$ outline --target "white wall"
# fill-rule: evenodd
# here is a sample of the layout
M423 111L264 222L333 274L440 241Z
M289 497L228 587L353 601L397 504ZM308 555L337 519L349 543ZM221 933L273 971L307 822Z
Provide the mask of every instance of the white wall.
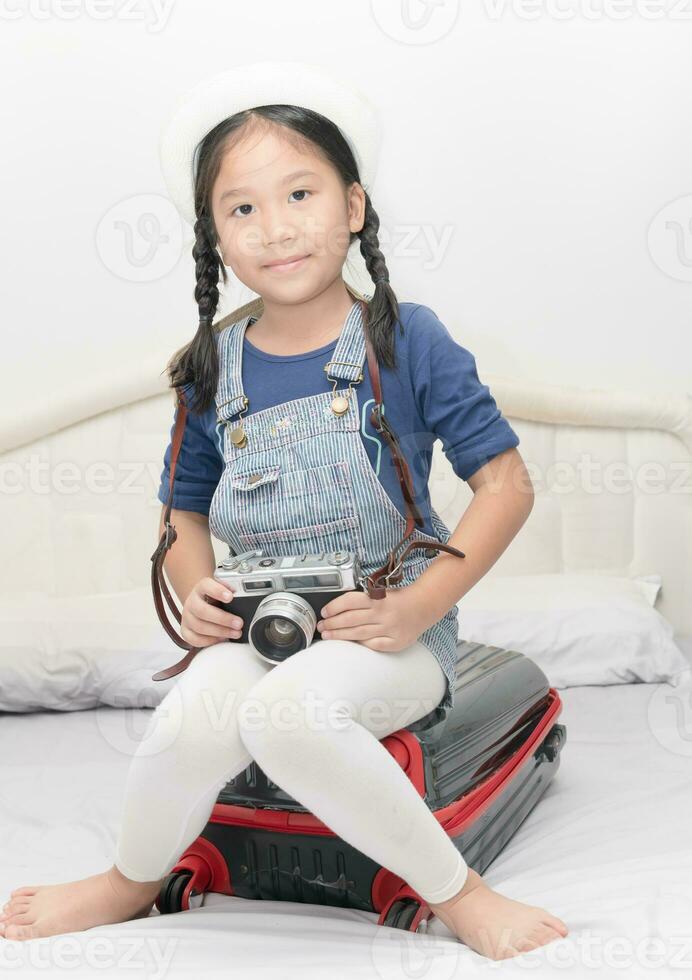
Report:
M164 362L196 330L191 232L167 201L158 163L158 134L179 93L209 74L234 64L267 59L318 61L348 74L378 103L384 123L383 153L372 197L382 221L382 239L399 299L430 304L458 339L478 356L479 370L596 387L692 392L692 129L690 122L692 11L670 0L552 0L550 7L490 0L424 6L421 0L257 1L249 4L183 0L159 7L141 0L4 0L0 5L3 266L2 291L3 396L18 414L62 388L67 392L152 356ZM242 288L229 296L223 310L248 298Z

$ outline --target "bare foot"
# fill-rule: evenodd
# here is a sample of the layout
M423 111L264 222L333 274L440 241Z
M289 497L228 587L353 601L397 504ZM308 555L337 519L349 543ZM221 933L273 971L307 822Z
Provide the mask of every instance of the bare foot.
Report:
M480 954L496 960L509 958L551 942L568 934L568 929L564 922L544 909L513 900L491 889L476 871L469 867L468 879L458 894L440 904L429 904L431 911L465 944Z
M9 940L23 940L85 930L97 925L114 923L147 916L151 910L159 891L161 882L136 882L126 878L117 868L113 867L107 871L81 880L53 885L21 887L13 891L0 916L0 935Z

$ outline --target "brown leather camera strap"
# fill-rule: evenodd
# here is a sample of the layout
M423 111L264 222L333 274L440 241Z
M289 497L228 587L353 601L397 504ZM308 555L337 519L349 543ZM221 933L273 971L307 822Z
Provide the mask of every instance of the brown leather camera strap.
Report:
M421 548L431 551L443 551L464 559L465 554L452 546L441 542L434 544L420 538L411 540L397 559L396 552L412 535L416 526L424 526L424 520L416 504L409 468L401 452L398 438L384 417L379 367L376 356L366 328L364 334L371 382L376 404L371 413L371 421L376 430L384 436L390 448L401 487L406 509L406 525L405 534L390 552L387 563L365 578L366 590L371 598L383 599L386 595L388 586L401 581L403 574L402 564L407 553L415 548ZM179 662L154 674L152 680L163 680L183 672L201 648L192 646L180 636L167 618L163 597L180 625L182 616L167 586L163 571L165 555L177 538L175 528L170 522L175 471L187 416L187 405L182 388L177 388L178 408L172 439L168 498L164 518L164 530L157 547L151 557L152 564L151 581L156 611L165 630L177 645L189 652ZM367 324L367 304L361 299L363 310L363 323Z
M406 509L406 527L404 535L391 551L387 563L366 578L368 596L372 598L384 598L388 584L401 582L403 574L402 563L407 553L415 548L422 548L432 551L443 551L461 558L465 558L465 553L450 545L439 542L434 545L420 538L410 541L397 560L396 552L413 533L415 526L424 526L424 520L415 502L412 481L407 463L401 452L398 438L384 416L379 366L367 329L364 332L370 377L376 404L371 412L371 421L375 429L385 437L390 448L401 487ZM367 323L367 308L363 300L363 322Z
M175 470L180 449L187 417L187 405L182 388L176 388L178 403L178 407L172 439L168 500L164 516L164 530L157 547L151 557L152 564L151 575L152 591L157 614L165 630L177 645L188 651L184 658L175 664L152 675L152 681L164 680L184 671L201 648L192 646L179 634L167 616L162 597L164 597L179 625L182 620L182 616L168 588L163 571L163 563L167 552L177 538L175 527L170 522L170 515L172 507Z

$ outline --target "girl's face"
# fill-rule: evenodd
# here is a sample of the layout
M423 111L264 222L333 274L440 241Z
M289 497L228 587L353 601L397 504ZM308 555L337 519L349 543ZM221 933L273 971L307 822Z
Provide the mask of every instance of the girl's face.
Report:
M246 286L264 298L287 302L302 301L322 291L341 275L349 245L349 234L363 229L365 200L362 186L356 182L346 188L335 169L315 151L297 148L287 139L282 137L280 127L271 126L250 132L224 155L212 192L212 211L223 261ZM300 256L296 264L270 265Z

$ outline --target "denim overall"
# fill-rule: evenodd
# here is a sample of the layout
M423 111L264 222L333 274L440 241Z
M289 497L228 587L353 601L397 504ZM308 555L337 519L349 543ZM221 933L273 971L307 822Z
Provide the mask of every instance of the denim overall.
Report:
M256 317L250 315L224 328L218 336L219 384L216 395L217 431L223 425L224 469L209 508L209 530L236 554L256 548L275 556L343 550L357 553L365 576L384 566L391 550L404 535L407 523L376 476L361 437L357 394L347 386L333 389L325 371L325 392L284 402L258 412L238 415L247 409L242 384L242 355L245 330ZM356 301L350 310L327 369L330 377L351 385L358 383L366 356L361 305ZM455 604L446 614L417 637L437 658L449 682L440 707L453 706L458 633L458 609ZM394 588L411 584L438 555L416 547L404 558L402 579ZM415 528L412 535L434 544L450 540L450 530L431 506L431 524L439 539ZM337 395L348 396L349 407L343 415L336 415L329 406ZM229 434L241 421L247 444L239 449Z

